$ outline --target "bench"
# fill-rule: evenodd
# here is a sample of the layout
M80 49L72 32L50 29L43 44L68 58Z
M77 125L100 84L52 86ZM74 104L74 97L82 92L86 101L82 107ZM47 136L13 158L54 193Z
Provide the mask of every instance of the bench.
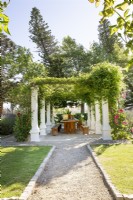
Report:
M61 125L62 124L56 124L51 128L51 132L53 136L59 135L58 134L59 131L60 133Z
M81 125L82 133L85 134L89 134L89 127L84 125Z

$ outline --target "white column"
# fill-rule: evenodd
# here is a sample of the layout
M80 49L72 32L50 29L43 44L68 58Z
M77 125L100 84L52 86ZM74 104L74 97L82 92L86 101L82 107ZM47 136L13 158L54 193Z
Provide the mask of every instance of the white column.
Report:
M52 105L52 125L55 125L54 114L54 107Z
M93 106L91 106L91 119L90 126L90 130L94 132L95 130L95 120L94 113Z
M100 118L100 106L98 101L96 101L95 104L95 114L96 118L95 131L96 134L102 134L102 132L101 127L102 129Z
M51 120L51 116L50 107L50 103L48 103L47 106L47 124L46 122L47 129L47 133L50 133L51 131L51 124L52 126Z
M108 102L106 101L102 101L102 119L103 123L102 130L102 134L103 140L112 140L111 133L111 128L109 124L109 115L108 106Z
M87 127L88 125L90 129L91 121L91 112L90 107L91 106L87 105L87 112L88 116L87 123Z
M30 133L31 137L31 141L40 141L39 134L40 131L38 125L38 88L36 87L32 88L31 89L31 115L32 113L31 120L31 128Z
M40 135L46 135L47 134L46 131L45 116L45 100L44 98L41 102L41 106L40 115Z
M88 107L87 103L84 103L84 112L87 113L88 111Z

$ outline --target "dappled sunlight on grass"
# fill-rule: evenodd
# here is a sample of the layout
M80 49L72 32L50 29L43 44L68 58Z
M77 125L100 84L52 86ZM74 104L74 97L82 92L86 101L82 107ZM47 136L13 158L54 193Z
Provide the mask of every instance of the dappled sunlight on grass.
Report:
M6 195L6 197L11 197L11 194L15 194L15 196L19 196L21 194L25 187L25 186L24 182L23 184L21 183L17 183L16 181L16 183L8 185L9 186L6 185L2 187L2 194L4 192Z
M93 148L98 156L99 159L104 168L111 178L111 179L113 183L120 192L126 194L133 194L133 145L131 144L116 144L114 145L105 145L93 146Z
M51 148L52 147L45 147L41 146L33 147L35 146L29 147L24 146L26 147L5 147L1 148L1 159L2 157L1 166L1 179L2 191L1 198L6 197L16 196L20 196L22 192L32 177L33 176L43 160Z

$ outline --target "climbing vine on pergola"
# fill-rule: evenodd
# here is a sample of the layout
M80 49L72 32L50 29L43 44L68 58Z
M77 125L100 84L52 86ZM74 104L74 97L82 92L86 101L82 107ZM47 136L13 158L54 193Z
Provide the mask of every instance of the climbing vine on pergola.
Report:
M38 86L39 88L40 93L40 97L41 99L44 95L47 100L52 102L56 102L64 100L80 100L89 104L92 103L97 100L106 99L108 100L110 104L114 105L119 96L122 88L123 86L122 77L122 73L120 69L120 67L113 65L109 63L101 63L94 66L92 71L88 74L82 74L82 75L78 77L64 78L56 78L52 77L44 78L36 78L31 81L30 85L33 87Z
M90 104L90 109L89 113L91 114L91 125L95 131L96 134L102 134L104 140L111 139L111 128L109 122L109 114L108 101L112 107L116 102L120 94L122 87L122 74L119 67L113 65L108 63L103 63L93 67L93 69L90 74L85 74L78 77L64 78L37 78L31 81L30 86L32 88L31 93L31 106L32 118L31 127L32 127L30 132L31 136L31 141L39 141L39 135L45 135L51 131L51 116L50 112L51 108L50 103L54 104L58 100L71 100L73 99L82 100L82 102L86 102L89 106ZM38 94L42 106L38 109ZM47 127L46 129L45 114L47 111ZM40 125L38 122L38 113L40 116ZM102 130L101 127L101 122L100 118L102 115ZM45 101L47 102L47 106L45 106ZM95 125L92 125L96 121ZM96 111L94 115L94 110ZM100 110L102 111L100 115ZM94 108L95 104L95 110ZM89 107L88 105L88 111ZM39 112L40 109L40 114ZM95 116L95 121L94 119ZM100 107L101 104L101 108Z

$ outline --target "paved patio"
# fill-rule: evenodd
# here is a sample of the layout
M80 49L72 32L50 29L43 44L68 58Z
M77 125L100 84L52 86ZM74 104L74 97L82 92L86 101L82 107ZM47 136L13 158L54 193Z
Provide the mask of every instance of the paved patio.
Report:
M1 144L2 146L6 146L17 145L17 146L22 145L56 145L54 146L62 145L64 142L70 144L72 143L73 144L76 142L84 142L84 141L88 143L99 143L100 140L100 143L104 142L101 137L101 135L92 134L84 135L80 132L79 132L75 134L66 134L62 132L57 135L58 136L53 136L50 134L49 134L45 136L40 136L40 142L30 142L29 140L25 142L16 142L16 138L15 140L14 136L10 136L2 137L1 140Z

